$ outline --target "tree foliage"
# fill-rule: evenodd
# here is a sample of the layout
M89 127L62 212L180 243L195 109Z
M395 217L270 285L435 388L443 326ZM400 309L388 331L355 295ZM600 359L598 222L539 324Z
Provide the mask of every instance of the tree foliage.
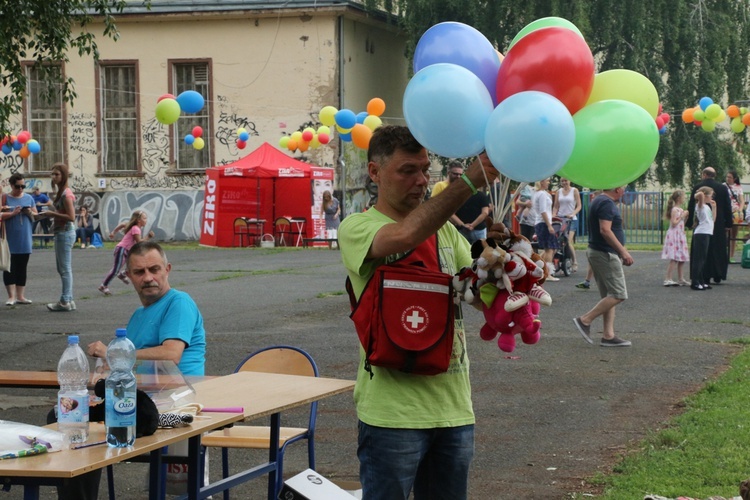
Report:
M74 81L59 72L60 64L68 61L69 53L76 52L80 55L91 55L97 60L99 54L94 34L87 29L95 18L103 22L103 35L117 40L118 34L113 15L121 12L128 2L124 0L16 0L12 2L3 1L0 6L0 84L10 91L0 97L0 134L7 135L10 116L20 113L20 106L27 89L27 81L23 63L33 60L47 84L46 90L47 94L62 92L64 100L69 102L76 98Z
M368 8L381 8L393 13L393 19L408 36L407 54L410 58L422 34L433 25L446 21L462 22L478 29L503 53L514 36L529 22L548 16L562 17L574 23L584 35L594 56L598 71L620 68L636 71L648 77L656 87L664 108L672 117L668 134L663 136L654 167L644 176L665 185L679 186L696 181L702 168L711 165L722 171L733 169L742 172L750 154L746 137L749 132L737 135L728 131L705 133L698 127L682 123L681 114L685 108L695 106L701 97L709 96L724 106L747 99L746 89L750 78L750 0L528 0L522 3L515 0L364 0Z

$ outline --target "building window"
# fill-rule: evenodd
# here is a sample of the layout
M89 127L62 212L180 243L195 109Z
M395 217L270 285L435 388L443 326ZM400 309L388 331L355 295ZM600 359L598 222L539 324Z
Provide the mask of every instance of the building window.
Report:
M137 81L138 75L136 63L102 63L99 70L101 125L101 170L107 172L138 171L138 92Z
M191 61L189 62L173 62L172 67L172 80L173 94L177 96L184 91L193 90L199 93L204 97L205 103L203 109L196 113L183 113L173 127L174 134L173 141L175 148L175 158L176 168L181 171L198 170L203 170L211 166L212 150L212 133L210 119L211 114L210 89L210 67L208 61ZM200 151L192 145L187 145L184 140L186 135L191 134L195 126L201 126L203 133L204 147Z
M61 66L46 66L43 71L36 65L27 65L26 69L27 83L27 92L25 102L27 129L33 138L41 144L41 151L37 154L30 155L28 159L31 172L49 171L54 163L64 162L64 102L60 85L49 86L48 81L59 81L63 78Z

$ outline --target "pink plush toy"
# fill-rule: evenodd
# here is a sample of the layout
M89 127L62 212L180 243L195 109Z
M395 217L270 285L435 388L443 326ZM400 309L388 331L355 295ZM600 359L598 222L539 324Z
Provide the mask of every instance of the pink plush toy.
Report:
M539 303L532 301L522 307L510 312L505 309L505 304L509 296L508 290L500 289L490 283L485 283L480 290L480 295L482 299L482 308L486 322L480 330L480 337L487 341L493 340L499 332L498 347L505 352L513 352L516 344L515 335L519 333L524 344L536 344L540 338L541 321L537 317L540 307Z

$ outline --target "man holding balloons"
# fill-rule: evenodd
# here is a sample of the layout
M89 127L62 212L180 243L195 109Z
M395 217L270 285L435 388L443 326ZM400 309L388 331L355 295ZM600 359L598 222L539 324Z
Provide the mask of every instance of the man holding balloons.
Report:
M365 350L360 347L360 360L354 396L359 422L359 442L360 478L363 488L363 498L369 500L406 500L413 490L415 499L466 499L468 492L468 472L474 449L474 417L461 309L456 309L452 355L448 371L435 375L417 375L373 365L369 374L366 370ZM401 126L383 126L374 131L368 150L368 175L378 187L379 196L374 206L364 213L353 214L344 219L339 230L339 243L342 256L355 295L358 299L378 266L395 260L411 252L437 252L442 272L452 275L472 262L468 243L447 220L478 189L497 178L497 171L483 153L457 181L452 183L438 196L422 202L429 183L430 160L426 150L414 137L408 128Z

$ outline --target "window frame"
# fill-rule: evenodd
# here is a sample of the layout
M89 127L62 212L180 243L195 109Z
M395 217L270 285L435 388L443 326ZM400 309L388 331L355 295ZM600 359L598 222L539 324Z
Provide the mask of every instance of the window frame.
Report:
M30 130L33 120L31 118L32 109L30 103L29 95L31 95L31 91L30 87L31 81L31 72L38 63L35 61L22 61L21 64L25 75L27 79L26 88L26 92L21 103L21 122L22 130L29 130L32 134L32 138L35 138L33 134L34 130ZM67 116L67 104L63 96L61 96L60 103L60 108L61 114L60 118L61 128L60 126L61 140L60 144L61 150L61 162L67 165L69 153L68 147ZM50 162L48 168L34 168L35 155L31 155L23 160L24 170L26 174L49 174L55 161ZM46 64L59 67L61 82L66 79L65 62L46 63ZM40 143L43 152L46 147L43 140Z

